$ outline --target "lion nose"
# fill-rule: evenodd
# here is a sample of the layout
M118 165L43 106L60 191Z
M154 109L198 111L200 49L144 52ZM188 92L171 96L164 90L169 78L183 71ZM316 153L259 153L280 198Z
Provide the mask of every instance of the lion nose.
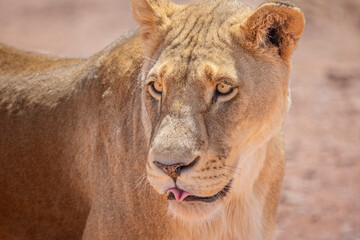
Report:
M177 163L169 165L164 164L157 161L152 162L159 168L167 175L173 179L174 181L175 182L178 176L180 176L182 170L188 168L192 167L198 161L200 157L198 155L193 161L188 164L182 163Z

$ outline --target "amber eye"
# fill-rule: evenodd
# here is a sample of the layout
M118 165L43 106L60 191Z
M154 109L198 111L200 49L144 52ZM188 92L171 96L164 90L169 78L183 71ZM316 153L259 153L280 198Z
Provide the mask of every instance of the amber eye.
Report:
M217 85L216 88L218 94L221 95L226 95L232 92L234 88L230 85L225 83L221 83Z
M150 85L152 85L152 89L153 89L155 93L160 94L162 94L163 90L163 85L160 83L156 81L155 81Z

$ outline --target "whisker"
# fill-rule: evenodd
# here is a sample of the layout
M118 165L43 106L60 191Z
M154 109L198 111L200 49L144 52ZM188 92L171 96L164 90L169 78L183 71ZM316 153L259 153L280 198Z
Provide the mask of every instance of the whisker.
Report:
M227 165L223 165L223 167L226 167L224 168L228 169L239 170L237 171L241 170L241 168L234 166Z
M154 63L155 63L158 61L156 60L146 56L143 57L148 60L149 60Z
M237 173L240 171L235 169L229 168L224 168L225 170L230 172L231 173Z
M139 190L139 193L141 193L145 190L148 185L149 187L149 184L147 180L146 179L146 173L144 173L139 176L139 178L134 182L136 183L134 189L133 187L133 191Z

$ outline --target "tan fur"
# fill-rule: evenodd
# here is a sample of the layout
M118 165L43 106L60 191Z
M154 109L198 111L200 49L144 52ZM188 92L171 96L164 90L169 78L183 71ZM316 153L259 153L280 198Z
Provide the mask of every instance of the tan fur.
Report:
M132 0L134 15L142 31L135 30L101 52L87 59L62 59L23 52L0 45L0 239L261 239L274 239L275 233L276 213L284 169L282 126L289 106L289 60L304 27L302 11L288 3L266 2L255 11L236 1L209 1L180 6L161 0ZM176 184L152 162L158 160L166 164L189 163L196 157L200 157L196 164L182 173L176 181L177 187L203 197L215 195L232 179L230 191L226 196L211 203L168 201L164 193ZM222 80L237 87L231 95L214 99L214 88ZM164 88L161 99L157 100L150 95L148 83L155 80L161 82Z

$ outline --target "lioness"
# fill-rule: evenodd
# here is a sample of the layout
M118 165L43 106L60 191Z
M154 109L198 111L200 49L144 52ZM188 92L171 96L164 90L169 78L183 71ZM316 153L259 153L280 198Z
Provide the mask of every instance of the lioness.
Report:
M199 2L181 6L162 0L133 0L133 13L140 27L99 53L87 59L62 59L23 52L4 46L0 49L0 239L274 239L277 206L284 170L283 138L282 126L290 104L289 77L290 57L304 28L304 14L289 2L268 1L254 11L236 0L219 0Z

